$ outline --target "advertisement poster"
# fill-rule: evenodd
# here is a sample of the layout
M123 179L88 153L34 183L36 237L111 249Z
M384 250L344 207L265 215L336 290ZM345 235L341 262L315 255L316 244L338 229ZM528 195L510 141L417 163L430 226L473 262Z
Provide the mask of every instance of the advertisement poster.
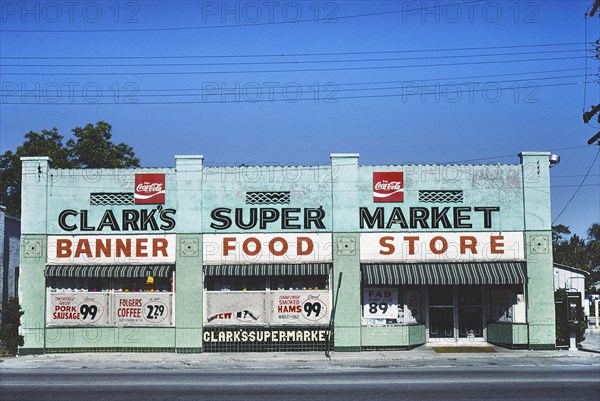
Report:
M373 202L377 203L386 202L404 202L404 179L402 170L397 172L373 172Z
M363 314L364 318L375 319L392 319L396 320L398 317L398 288L367 287L364 289L363 308Z
M161 327L173 325L173 315L172 311L173 299L173 294L169 293L118 293L113 295L113 324L120 326L152 326Z
M275 292L271 293L271 318L269 322L279 324L308 325L321 325L328 324L331 312L329 296L329 291L325 290L306 290L302 291L293 291Z
M109 294L105 293L51 293L48 298L47 327L58 326L105 326L109 324Z
M263 292L208 292L206 298L206 307L205 320L207 324L220 325L250 325L260 323L266 323L265 316L266 294Z

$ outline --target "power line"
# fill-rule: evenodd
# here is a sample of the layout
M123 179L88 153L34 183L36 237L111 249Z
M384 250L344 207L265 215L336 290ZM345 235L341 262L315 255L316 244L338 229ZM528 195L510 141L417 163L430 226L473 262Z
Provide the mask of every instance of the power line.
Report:
M136 89L134 97L180 97L187 96L191 97L200 96L219 95L219 93L210 93L207 95L206 91L215 89L211 88L181 89ZM316 90L323 87L322 92L332 91L339 92L348 92L367 91L384 90L407 89L406 85L400 86L376 87L365 87L341 89L337 86L377 85L383 84L381 83L371 83L339 84L332 82L318 86L314 84L308 85L294 85L293 89L303 89ZM579 74L575 75L570 75L546 77L534 77L518 79L503 80L499 80L487 82L469 82L468 86L524 82L533 84L537 81L552 80L583 77L587 74ZM431 81L430 78L425 80L395 81L387 82L390 84L411 84ZM178 91L196 91L200 93L155 93L139 94L136 92L175 92ZM82 93L70 93L69 98L85 98L89 97ZM13 91L0 89L0 95L5 96L10 96ZM455 86L459 84L454 82L447 82L444 86ZM447 93L458 93L456 90L447 89ZM274 90L277 86L269 86L266 88ZM256 89L262 91L262 88L257 86ZM429 91L428 95L433 95ZM473 79L468 77L465 79ZM434 81L439 81L439 78ZM127 90L122 91L127 93ZM414 95L419 95L419 92Z
M413 68L444 67L452 66L479 65L517 63L544 61L569 60L581 59L586 56L572 56L574 57L541 58L518 60L486 61L481 61L454 63L445 63L392 66L373 66L351 67L314 68L292 69L264 70L212 71L185 71L177 72L173 71L161 72L86 72L69 72L47 73L25 73L21 72L15 73L5 72L1 73L6 76L88 76L92 75L103 76L130 75L198 75L221 74L237 74L260 73L308 72L339 71L366 70L392 69Z
M66 105L81 105L96 106L103 105L107 106L112 105L116 105L120 106L127 105L171 105L194 104L223 104L242 103L246 104L267 103L282 102L293 103L301 101L315 101L314 97L301 97L294 99L283 99L285 98L269 99L248 100L240 101L223 101L195 100L173 101L168 102L164 101L148 102L127 101L110 103L104 102L47 102L27 103L17 102L11 103L3 102L3 106L12 105L23 105L38 106L43 105L47 106ZM327 99L321 98L320 103L335 103L340 100L351 99L385 98L396 97L421 96L421 93L395 93L391 94L377 94L346 96L338 97ZM566 83L557 83L553 84L537 85L538 88L547 87L553 87L579 85L582 82L568 82ZM451 94L481 92L486 91L490 89L481 88L483 89L473 89L452 91ZM515 89L508 87L498 87L493 90L502 91ZM127 97L122 95L121 97Z
M116 60L121 59L168 59L179 58L183 59L200 58L253 58L276 57L294 57L317 56L369 55L376 54L390 54L409 53L432 52L469 51L524 48L549 47L579 45L586 44L586 42L567 42L563 43L549 43L537 44L515 45L473 47L451 48L418 49L408 50L359 51L347 52L304 53L284 53L262 54L222 55L185 55L163 56L0 56L0 59L15 60L21 59L26 60L93 60L112 59Z
M49 30L43 29L4 29L0 27L0 32L25 33L102 33L125 32L136 32L169 31L201 30L220 29L281 25L288 24L293 25L303 23L313 23L318 21L337 20L372 17L377 16L397 14L402 14L408 11L413 12L439 8L438 4L431 6L427 6L419 8L412 8L409 10L396 10L377 12L358 14L343 16L337 16L332 19L315 18L301 19L289 21L275 21L251 23L231 24L200 26L176 27L152 28L131 28L109 29L68 29L70 30L60 29ZM475 3L479 3L483 0L473 0L459 3L455 3L445 4L445 7L449 7L462 6Z
M134 64L30 64L0 64L0 67L101 67L157 67L218 66L257 65L316 64L341 63L361 63L366 62L399 61L425 60L438 59L469 58L497 57L538 54L561 53L567 53L580 52L585 49L577 49L575 50L554 50L527 52L499 53L484 54L462 55L424 56L417 57L387 58L352 59L320 60L268 61L234 62L202 63L168 63Z
M483 158L471 159L457 161L447 162L443 164L464 163L478 161L493 160L505 158L514 158L516 154L511 154L507 155L504 155L487 157ZM567 150L583 148L587 148L589 146L583 145L579 146L551 149L550 151L554 152L563 150Z
M579 185L567 203L555 219L553 220L552 225L554 225L556 221L557 221L567 208L578 192L583 185L584 187L584 183L592 169L597 159L600 154L600 149L599 149L594 158L590 167ZM594 186L598 184L590 184L592 185L587 185L590 186Z

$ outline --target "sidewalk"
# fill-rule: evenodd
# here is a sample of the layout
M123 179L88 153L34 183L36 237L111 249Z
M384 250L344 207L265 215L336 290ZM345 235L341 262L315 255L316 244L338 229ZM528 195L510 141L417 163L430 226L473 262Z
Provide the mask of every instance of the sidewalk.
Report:
M600 329L595 329L595 326L592 324L590 324L590 329L589 327L585 334L584 340L581 345L581 349L585 351L592 352L600 353Z
M99 353L53 354L20 356L15 358L0 358L0 370L11 369L100 369L113 370L132 369L136 370L153 369L200 369L204 370L267 369L315 369L397 367L402 368L471 366L533 366L556 365L600 365L600 331L592 327L587 331L580 350L574 351L562 350L544 351L510 350L494 346L494 353L435 353L433 343L407 351L330 352L329 358L322 352L260 353L213 353L191 354L157 353Z
M600 353L580 351L544 351L508 350L495 346L495 353L436 353L428 344L409 351L372 351L345 353L332 352L329 358L322 352L268 353L212 353L190 354L152 353L105 353L51 354L0 359L0 371L8 369L86 369L119 370L194 369L203 370L270 369L350 369L373 368L405 368L474 366L485 367L569 365L575 366L588 365L600 365Z

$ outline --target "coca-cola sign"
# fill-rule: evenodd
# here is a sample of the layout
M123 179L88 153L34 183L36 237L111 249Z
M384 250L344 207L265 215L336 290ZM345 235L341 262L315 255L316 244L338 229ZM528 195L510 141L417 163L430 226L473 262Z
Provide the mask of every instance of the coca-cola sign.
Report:
M404 185L403 172L373 172L373 201L377 203L384 202L404 202Z
M165 174L136 174L135 179L135 190L134 194L135 204L165 204Z

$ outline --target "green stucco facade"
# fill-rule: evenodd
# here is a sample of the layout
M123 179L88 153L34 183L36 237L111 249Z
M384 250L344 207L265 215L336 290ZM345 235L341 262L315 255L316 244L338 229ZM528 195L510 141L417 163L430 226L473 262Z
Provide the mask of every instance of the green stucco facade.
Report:
M176 156L176 168L73 170L53 169L49 157L23 157L22 224L19 296L24 312L21 329L26 341L20 353L103 351L132 351L203 352L207 348L243 351L250 340L261 339L269 350L288 342L299 349L332 348L337 351L358 351L368 349L409 349L434 341L485 341L505 346L538 349L553 349L555 340L548 152L523 152L517 165L427 165L361 166L358 154L333 154L328 166L220 166L205 162L203 156ZM478 274L450 283L447 278L404 277L402 271L425 264L446 269L450 275L456 266L491 268L500 275L480 284L470 283ZM156 298L142 307L130 298L146 289ZM296 300L291 313L281 307L290 299ZM507 264L523 276L508 277ZM145 278L157 275L153 291ZM367 269L380 272L367 281ZM163 191L154 199L153 188ZM135 284L129 291L122 282ZM152 317L159 304L161 315ZM108 287L92 290L98 283ZM377 298L369 292L387 294ZM124 248L128 240L134 248Z

